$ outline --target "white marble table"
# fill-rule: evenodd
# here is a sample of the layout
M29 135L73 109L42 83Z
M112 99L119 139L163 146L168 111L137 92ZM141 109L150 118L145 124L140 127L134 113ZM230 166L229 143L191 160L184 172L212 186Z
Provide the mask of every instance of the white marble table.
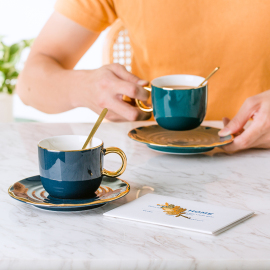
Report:
M161 154L152 151L145 146L129 139L126 134L133 127L139 126L146 123L104 123L96 134L105 142L105 146L118 146L126 152L128 159L128 168L121 178L131 183L131 191L126 197L97 209L74 213L45 211L19 202L9 197L7 191L9 186L20 179L38 174L37 151L36 143L42 138L63 134L88 134L92 124L55 124L33 123L0 124L0 269L105 269L237 269L270 269L270 150L250 150L231 155L215 149L209 153L191 156L181 156ZM256 215L243 223L217 236L206 235L169 228L103 217L103 213L149 192L192 200L254 211ZM118 155L108 155L105 159L105 168L116 169L119 165Z

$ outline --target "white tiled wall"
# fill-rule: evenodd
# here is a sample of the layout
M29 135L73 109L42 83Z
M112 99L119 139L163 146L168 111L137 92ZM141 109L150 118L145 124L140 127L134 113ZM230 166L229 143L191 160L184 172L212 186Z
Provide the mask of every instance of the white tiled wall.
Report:
M55 0L0 0L0 34L5 36L5 42L10 43L16 42L22 39L29 39L37 36L39 32L53 11ZM94 122L97 118L97 114L86 108L78 108L64 113L53 115L48 115L32 108L25 106L16 94L14 97L14 118L20 118L31 119L44 122ZM79 62L76 67L76 69L94 69L100 67L102 63L102 47L107 31L104 31L93 45ZM23 61L28 56L26 51L23 56Z

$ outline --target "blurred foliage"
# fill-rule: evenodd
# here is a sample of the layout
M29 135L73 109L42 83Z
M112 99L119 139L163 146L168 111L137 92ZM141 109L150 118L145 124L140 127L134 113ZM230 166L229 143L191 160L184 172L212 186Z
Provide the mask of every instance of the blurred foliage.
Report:
M26 48L31 46L33 42L33 38L32 40L23 40L10 46L5 45L2 40L3 38L4 37L0 36L0 93L2 92L12 94L14 91L18 75L19 75L19 71L16 67L16 65L20 60L22 51Z

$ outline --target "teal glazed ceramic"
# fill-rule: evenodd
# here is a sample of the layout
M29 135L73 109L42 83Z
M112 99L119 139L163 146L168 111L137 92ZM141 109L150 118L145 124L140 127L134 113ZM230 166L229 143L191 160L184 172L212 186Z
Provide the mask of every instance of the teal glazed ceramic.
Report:
M126 164L126 157L122 150L115 148L103 148L103 142L97 138L93 138L90 146L84 150L75 150L77 149L81 149L87 137L88 136L67 135L61 136L53 137L40 141L38 145L38 150L40 177L42 183L45 189L52 197L64 199L74 199L87 198L93 196L95 192L99 187L104 175L115 177L120 175L124 172ZM122 159L122 167L116 172L110 172L104 169L103 168L103 157L109 153L118 153Z
M210 151L214 149L214 147L210 147L194 148L195 147L187 148L181 148L169 147L165 147L153 145L151 145L149 143L148 147L153 150L155 151L164 153L169 154L177 154L188 155L204 153Z
M193 154L197 154L202 153L213 150L216 147L222 146L231 143L235 138L231 135L225 137L221 137L218 135L219 129L211 127L201 126L195 129L186 131L174 131L168 130L163 128L158 125L152 125L150 126L145 126L136 128L130 131L127 135L133 140L144 143L151 149L159 152L171 154L180 154L184 155Z
M54 211L79 211L86 210L94 208L99 207L109 202L119 199L129 193L130 187L128 183L118 178L114 178L103 176L101 184L98 189L91 198L79 199L61 199L50 196L46 191L43 186L39 175L30 177L17 182L9 188L8 192L11 197L17 200L34 206L42 209Z
M202 122L206 114L207 102L207 94L208 88L207 84L201 87L197 87L204 79L203 77L192 75L169 75L154 79L151 83L152 108L155 119L160 126L166 129L179 131L190 130L198 127ZM151 109L145 109L141 104L141 102L136 101L138 106L145 111L151 111ZM187 89L177 89L177 85L188 87Z
M152 85L152 95L153 113L156 120L159 125L164 128L170 130L190 130L195 128L199 126L202 122L205 116L206 111L207 85L200 88L185 90L168 90L161 88Z

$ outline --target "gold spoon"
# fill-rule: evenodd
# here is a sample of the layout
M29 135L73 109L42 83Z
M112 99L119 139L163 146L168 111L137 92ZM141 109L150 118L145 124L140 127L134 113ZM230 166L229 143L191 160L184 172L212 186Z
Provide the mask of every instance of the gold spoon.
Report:
M86 149L87 146L91 141L94 135L102 122L108 111L108 109L106 108L104 108L96 122L91 131L89 135L82 148L82 150Z
M216 67L205 79L198 87L204 86L203 85L211 76L212 78L212 74L213 76L220 68L221 67Z

